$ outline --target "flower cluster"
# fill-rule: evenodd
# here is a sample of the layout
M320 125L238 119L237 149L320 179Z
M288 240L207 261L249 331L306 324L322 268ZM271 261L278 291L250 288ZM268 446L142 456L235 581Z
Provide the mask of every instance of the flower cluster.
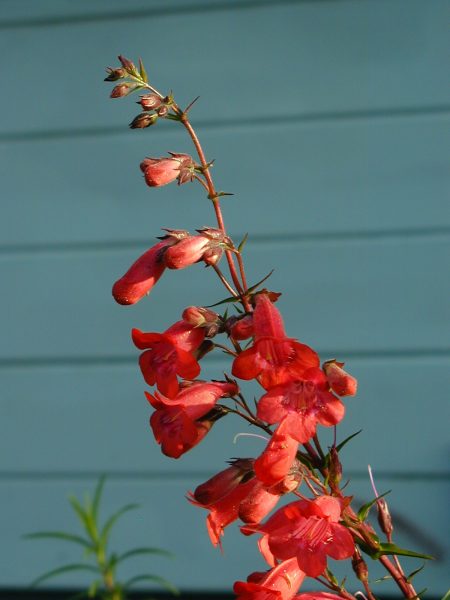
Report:
M243 259L244 241L237 246L226 232L219 199L226 193L216 191L202 146L187 116L192 104L182 111L171 94L162 94L149 84L142 61L138 68L128 59L120 57L121 67L108 69L107 81L119 81L111 95L114 99L138 90L146 90L139 102L143 112L132 121L131 128L149 127L161 118L181 123L193 142L198 155L198 163L188 154L170 152L170 157L146 158L139 164L148 187L159 187L176 181L180 184L197 181L205 190L215 212L218 227L202 227L193 235L184 230L166 229L160 240L137 259L113 287L113 297L119 304L133 305L149 293L167 269L176 271L201 263L215 273L230 295L224 302L236 309L236 314L218 313L206 307L187 306L179 320L160 333L132 329L132 340L141 352L139 364L145 382L155 389L144 392L152 408L150 424L156 441L165 455L177 459L200 443L217 420L231 414L237 415L265 433L266 446L257 456L234 458L226 469L219 472L187 495L191 503L208 511L207 530L213 546L220 546L225 527L240 519L243 535L260 534L258 545L269 570L251 574L246 581L235 582L234 590L240 600L332 600L336 598L354 598L333 575L328 565L328 559L341 560L352 559L352 567L369 600L374 600L361 551L381 561L407 598L415 597L414 587L404 574L397 558L394 563L385 555L407 553L392 544L392 528L383 528L388 544L382 543L366 519L371 505L355 512L340 486L342 474L339 452L346 442L334 443L327 452L322 449L318 435L321 427L335 427L344 417L346 409L342 398L356 395L358 381L343 369L344 363L331 359L322 364L316 350L286 334L281 313L275 304L280 294L261 287L262 282L248 286ZM230 374L222 380L199 380L203 356L218 349L232 359ZM245 382L254 380L261 388L260 396L252 409L244 396ZM296 594L306 577L318 579L327 591ZM292 493L296 499L273 512L281 497ZM386 502L377 498L373 502L384 516L388 513ZM224 257L230 278L218 266Z

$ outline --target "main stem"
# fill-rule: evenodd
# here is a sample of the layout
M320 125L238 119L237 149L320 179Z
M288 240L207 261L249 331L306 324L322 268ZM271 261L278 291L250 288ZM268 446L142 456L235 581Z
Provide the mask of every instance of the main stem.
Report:
M220 205L219 196L216 190L209 170L209 166L204 153L200 142L196 133L188 119L187 114L182 112L179 116L181 123L183 124L192 140L195 147L202 166L203 172L207 185L209 196L213 204L214 209L218 226L222 232L226 235L226 230ZM242 300L243 306L247 312L251 312L251 306L246 295L247 288L245 278L245 274L241 257L238 258L241 273L243 281L243 285L241 285L234 260L233 254L230 250L226 250L225 253L232 279L235 286Z

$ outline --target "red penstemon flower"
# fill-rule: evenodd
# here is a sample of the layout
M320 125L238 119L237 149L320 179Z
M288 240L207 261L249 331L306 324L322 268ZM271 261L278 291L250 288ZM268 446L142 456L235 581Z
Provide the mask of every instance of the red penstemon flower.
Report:
M194 379L200 374L200 367L192 353L198 348L205 338L205 329L194 328L183 320L177 322L163 333L146 333L136 329L132 330L132 340L138 348L145 350L138 359L145 381L150 385L156 384L161 393L170 398L175 397L179 390L177 375L186 379Z
M272 388L258 401L257 415L260 419L271 424L282 422L286 433L300 443L305 443L315 435L317 424L328 426L336 425L344 417L345 408L342 402L333 394L329 390L329 383L323 371L318 368L310 368L305 371L302 378Z
M237 596L236 600L291 600L295 595L305 578L305 574L300 570L296 559L289 559L281 563L266 573L253 573L248 577L247 582L238 581L234 584L233 591Z
M321 496L313 500L301 500L290 504L282 508L265 524L247 528L246 532L257 531L263 533L266 538L265 543L260 548L270 565L274 564L274 560L286 560L296 556L300 568L310 577L317 577L323 573L326 567L327 556L337 560L341 560L351 557L354 551L354 544L352 536L348 529L339 523L341 516L341 502L336 498L329 496Z
M148 186L153 187L160 187L168 184L176 180L180 184L192 181L194 174L194 163L191 157L186 154L181 154L171 153L171 158L161 157L163 158L146 158L140 163L140 168L144 175L145 180Z
M281 316L279 312L265 294L259 294L257 298L253 317L254 337L254 345L238 355L233 364L232 371L234 376L244 380L257 379L264 389L269 389L277 385L281 385L302 376L305 371L312 367L317 367L321 364L317 353L308 346L286 336Z
M153 395L145 391L147 399L156 410L149 420L156 440L161 446L163 453L173 458L178 458L200 442L210 430L214 420L204 418L215 406L219 398L233 396L239 391L235 383L225 382L194 382L193 384L183 389L172 399L168 398L157 392Z
M257 478L267 485L273 485L281 481L287 476L293 465L295 460L298 447L298 442L288 432L288 424L283 421L272 435L265 450L255 461L254 467Z

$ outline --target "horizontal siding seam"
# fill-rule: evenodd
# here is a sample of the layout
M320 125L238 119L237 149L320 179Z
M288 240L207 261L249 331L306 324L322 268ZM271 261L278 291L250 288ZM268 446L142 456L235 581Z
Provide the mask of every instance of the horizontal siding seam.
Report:
M106 366L115 367L137 366L137 355L109 356L105 355L95 356L72 356L24 357L6 358L0 359L0 370L11 370L72 368L87 367L94 368ZM320 356L335 356L344 357L348 360L372 360L376 361L389 359L390 361L401 360L432 359L446 358L450 357L450 347L448 348L437 348L424 350L406 349L371 350L356 350L348 351L341 349L330 350L318 348ZM204 365L223 365L223 357L210 357Z
M381 241L402 239L406 241L441 238L445 240L450 236L450 226L436 227L406 228L398 229L350 231L337 232L329 231L305 233L250 234L248 246L259 247L263 245L286 245L308 243L344 243ZM7 260L11 258L27 258L34 259L46 255L50 257L59 256L63 254L105 253L127 251L144 251L152 241L153 237L145 240L104 241L96 242L89 241L81 242L64 242L0 245L0 259ZM234 238L239 239L243 237L244 232L233 234Z
M285 124L308 124L335 123L364 120L413 118L422 117L448 117L450 113L450 105L429 105L421 107L405 107L377 109L361 109L328 111L274 116L262 115L255 117L242 117L222 119L208 119L196 121L195 125L197 130L211 130L215 131L230 128L236 129L240 127L261 128L264 122L264 129L275 128ZM134 131L130 131L123 125L105 125L103 126L96 126L28 131L16 131L0 133L0 143L22 143L76 139L83 138L87 139L99 137L134 135ZM158 128L152 131L152 136L159 134L169 135L176 130Z
M343 0L277 0L276 4L271 0L240 0L230 5L230 1L224 1L213 4L202 2L185 3L170 7L142 8L137 9L107 12L95 12L88 14L57 15L44 17L18 18L0 20L0 30L9 30L71 25L75 26L92 23L135 20L150 17L154 19L166 17L175 17L181 15L187 15L204 13L221 12L233 10L250 10L311 3L324 2L339 2Z

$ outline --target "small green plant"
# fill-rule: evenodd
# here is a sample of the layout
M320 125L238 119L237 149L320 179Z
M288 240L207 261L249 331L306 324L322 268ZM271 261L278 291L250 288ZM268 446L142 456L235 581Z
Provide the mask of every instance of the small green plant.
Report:
M99 598L103 600L126 600L126 595L131 587L136 584L144 581L155 583L177 596L180 592L169 582L160 576L148 574L142 574L134 576L123 583L117 581L117 567L127 560L140 555L158 555L172 557L171 553L155 547L138 547L119 554L108 551L109 537L112 529L120 517L131 510L138 508L138 504L128 504L122 507L114 513L101 525L99 521L99 508L105 481L105 477L100 477L92 498L86 492L84 505L75 496L70 496L69 500L73 509L84 528L84 535L80 535L58 531L41 531L26 535L26 539L52 539L74 543L83 547L83 562L68 564L44 573L32 582L31 586L34 587L52 578L69 572L82 571L95 574L95 578L87 590L71 598Z

